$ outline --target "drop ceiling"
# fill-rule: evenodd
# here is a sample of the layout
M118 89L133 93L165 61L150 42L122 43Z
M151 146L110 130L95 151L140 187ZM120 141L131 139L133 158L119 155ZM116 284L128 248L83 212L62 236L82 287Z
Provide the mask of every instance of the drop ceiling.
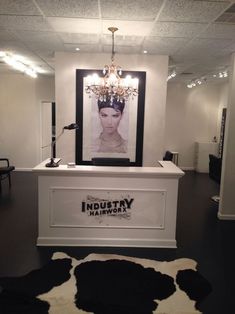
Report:
M235 52L235 1L169 0L45 0L0 0L0 51L7 51L23 56L42 69L46 75L54 75L54 55L56 51L72 52L77 54L89 52L94 53L111 52L111 35L107 29L110 26L115 26L119 29L115 36L115 49L117 54L143 54L145 50L150 54L170 55L169 72L176 70L177 76L173 79L185 82L201 77L212 77L214 73L226 70L229 66L231 53ZM13 71L1 61L0 66L0 72L6 72ZM78 46L81 51L75 51Z

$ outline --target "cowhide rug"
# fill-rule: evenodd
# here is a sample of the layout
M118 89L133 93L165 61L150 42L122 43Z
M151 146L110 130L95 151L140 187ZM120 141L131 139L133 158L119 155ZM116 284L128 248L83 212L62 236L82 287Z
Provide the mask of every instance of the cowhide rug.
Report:
M115 255L107 255L91 254L82 260L77 260L63 253L55 253L51 261L41 269L35 270L22 277L14 278L0 278L0 314L7 314L11 313L18 314L83 314L87 313L102 314L150 314L154 313L163 314L196 314L201 313L198 309L199 303L211 292L211 285L196 271L196 261L189 259L179 259L169 262L160 262L152 260Z

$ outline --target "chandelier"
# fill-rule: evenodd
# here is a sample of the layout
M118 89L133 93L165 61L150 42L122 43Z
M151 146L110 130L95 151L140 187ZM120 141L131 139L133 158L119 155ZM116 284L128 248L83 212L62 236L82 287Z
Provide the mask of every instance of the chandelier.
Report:
M103 77L100 77L95 73L86 77L86 84L85 89L86 93L95 95L97 99L103 102L110 101L111 105L114 101L123 102L127 101L130 97L134 97L138 95L138 84L139 82L137 78L132 78L129 74L125 78L121 78L122 73L122 69L119 65L115 65L114 60L115 51L114 50L114 33L119 29L115 27L109 27L108 29L112 34L112 44L111 65L105 65L103 69Z

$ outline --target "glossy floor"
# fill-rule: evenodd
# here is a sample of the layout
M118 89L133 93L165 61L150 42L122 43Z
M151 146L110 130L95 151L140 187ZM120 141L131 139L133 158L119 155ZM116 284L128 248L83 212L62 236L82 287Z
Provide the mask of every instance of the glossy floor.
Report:
M198 262L198 268L202 275L208 279L212 285L213 291L201 304L200 310L205 314L226 314L235 313L235 231L235 221L220 221L217 217L218 205L211 200L211 196L218 193L219 186L206 175L193 172L186 172L185 176L180 179L179 190L177 226L177 249L130 248L82 247L36 247L37 229L37 180L35 175L30 172L14 172L12 176L12 187L9 191L7 179L2 182L2 191L0 197L0 276L19 276L41 266L47 262L54 251L64 251L80 259L91 253L111 253L160 260L170 260L181 257L192 258Z

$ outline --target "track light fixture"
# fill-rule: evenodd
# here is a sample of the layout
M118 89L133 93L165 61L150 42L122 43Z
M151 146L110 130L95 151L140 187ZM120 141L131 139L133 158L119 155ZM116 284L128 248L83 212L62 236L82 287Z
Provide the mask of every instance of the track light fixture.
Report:
M176 76L177 74L175 70L173 70L169 76L168 74L167 81L168 81Z
M0 51L0 59L2 59L5 63L9 65L15 69L28 75L33 78L36 78L37 76L37 71L32 67L28 65L22 61L22 57L15 55L2 51Z
M218 78L224 78L228 77L228 71L227 70L225 71L219 72L218 74L214 74L213 77Z
M202 84L206 82L208 80L204 77L202 78L201 78L193 80L189 83L187 85L188 88L192 88Z
M219 72L209 76L197 79L195 79L189 82L187 85L188 88L192 88L198 86L196 85L201 85L201 84L214 79L217 78L221 79L223 78L227 78L228 76L228 70L224 70L224 71Z

